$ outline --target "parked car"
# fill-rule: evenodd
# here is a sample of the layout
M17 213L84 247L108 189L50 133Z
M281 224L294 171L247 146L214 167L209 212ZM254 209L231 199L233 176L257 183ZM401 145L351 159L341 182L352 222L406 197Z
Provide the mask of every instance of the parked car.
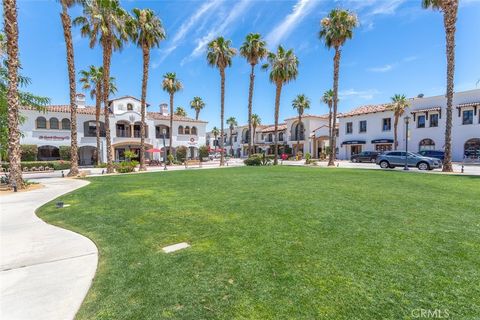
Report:
M422 156L422 155L410 152L390 151L391 152L386 152L378 156L376 162L381 168L393 168L399 166L405 166L406 155L407 157L407 163L408 167L416 167L420 170L431 170L442 167L442 163L440 159Z
M441 160L443 163L445 153L443 152L445 151L427 150L423 150L418 152L418 154L419 154L426 157L436 158Z
M351 161L354 162L375 162L377 157L379 154L378 152L368 151L364 151L357 154L352 155L351 157Z

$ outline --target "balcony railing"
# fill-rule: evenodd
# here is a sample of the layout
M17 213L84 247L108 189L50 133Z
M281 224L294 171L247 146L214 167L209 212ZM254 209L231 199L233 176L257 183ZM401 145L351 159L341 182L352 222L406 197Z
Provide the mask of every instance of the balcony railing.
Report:
M116 136L119 137L130 137L130 130L121 129L117 129L116 132Z

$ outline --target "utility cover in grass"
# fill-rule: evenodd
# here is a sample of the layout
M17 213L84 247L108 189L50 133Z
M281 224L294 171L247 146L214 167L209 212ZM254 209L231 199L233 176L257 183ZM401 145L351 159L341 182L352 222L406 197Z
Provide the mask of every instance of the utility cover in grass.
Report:
M190 246L188 243L184 242L176 244L168 246L167 246L161 249L166 253L169 253L173 252L190 247Z

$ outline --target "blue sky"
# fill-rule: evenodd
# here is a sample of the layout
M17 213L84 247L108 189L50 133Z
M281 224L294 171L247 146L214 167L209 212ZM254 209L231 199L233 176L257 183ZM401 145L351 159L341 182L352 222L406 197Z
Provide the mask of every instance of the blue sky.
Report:
M201 96L207 104L200 117L209 121L209 128L219 124L220 104L219 77L218 71L207 66L205 55L205 44L215 36L222 35L232 40L234 47L238 48L248 32L259 32L267 39L270 50L279 44L294 49L300 61L298 79L284 87L280 111L281 119L295 114L290 103L298 93L305 93L311 100L311 110L307 113L322 114L328 109L320 101L320 97L332 84L332 54L318 38L319 22L332 8L341 7L357 12L361 25L355 30L354 38L345 45L342 55L340 78L340 111L345 111L360 105L387 102L394 93L403 93L408 96L444 94L445 88L445 38L441 13L421 9L420 0L348 0L326 1L305 0L293 1L251 1L239 0L181 1L120 1L128 11L136 7L153 9L162 19L168 38L152 51L147 101L153 105L149 109L156 112L160 102L168 101L168 95L161 90L162 75L166 72L176 72L184 85L184 90L175 96L175 105L185 107L190 115L194 115L188 104L193 96ZM63 34L59 15L60 7L57 1L19 0L20 56L24 74L33 79L29 91L50 97L55 105L68 102L68 85ZM457 25L456 68L455 91L474 89L480 77L480 0L461 0ZM116 78L119 91L117 96L127 95L140 96L141 88L142 57L140 49L133 45L127 45L123 51L112 56L112 75ZM225 117L235 116L240 123L246 123L249 74L249 66L243 58L235 57L232 68L227 69ZM254 112L260 115L264 123L273 123L275 87L268 81L267 73L257 68L254 98ZM88 41L80 36L78 28L73 29L77 72L92 64L100 65L102 61L101 48L88 48ZM71 10L72 18L80 15L82 10L78 7Z

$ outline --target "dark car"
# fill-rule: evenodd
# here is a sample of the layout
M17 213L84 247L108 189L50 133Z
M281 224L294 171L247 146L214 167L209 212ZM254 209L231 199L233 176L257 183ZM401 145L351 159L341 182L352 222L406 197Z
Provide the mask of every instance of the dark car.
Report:
M442 160L443 163L445 153L443 151L429 150L423 150L418 152L421 155L426 157L435 158Z
M351 156L351 161L354 162L372 162L372 163L376 162L377 156L380 154L377 152L369 151L365 151Z

